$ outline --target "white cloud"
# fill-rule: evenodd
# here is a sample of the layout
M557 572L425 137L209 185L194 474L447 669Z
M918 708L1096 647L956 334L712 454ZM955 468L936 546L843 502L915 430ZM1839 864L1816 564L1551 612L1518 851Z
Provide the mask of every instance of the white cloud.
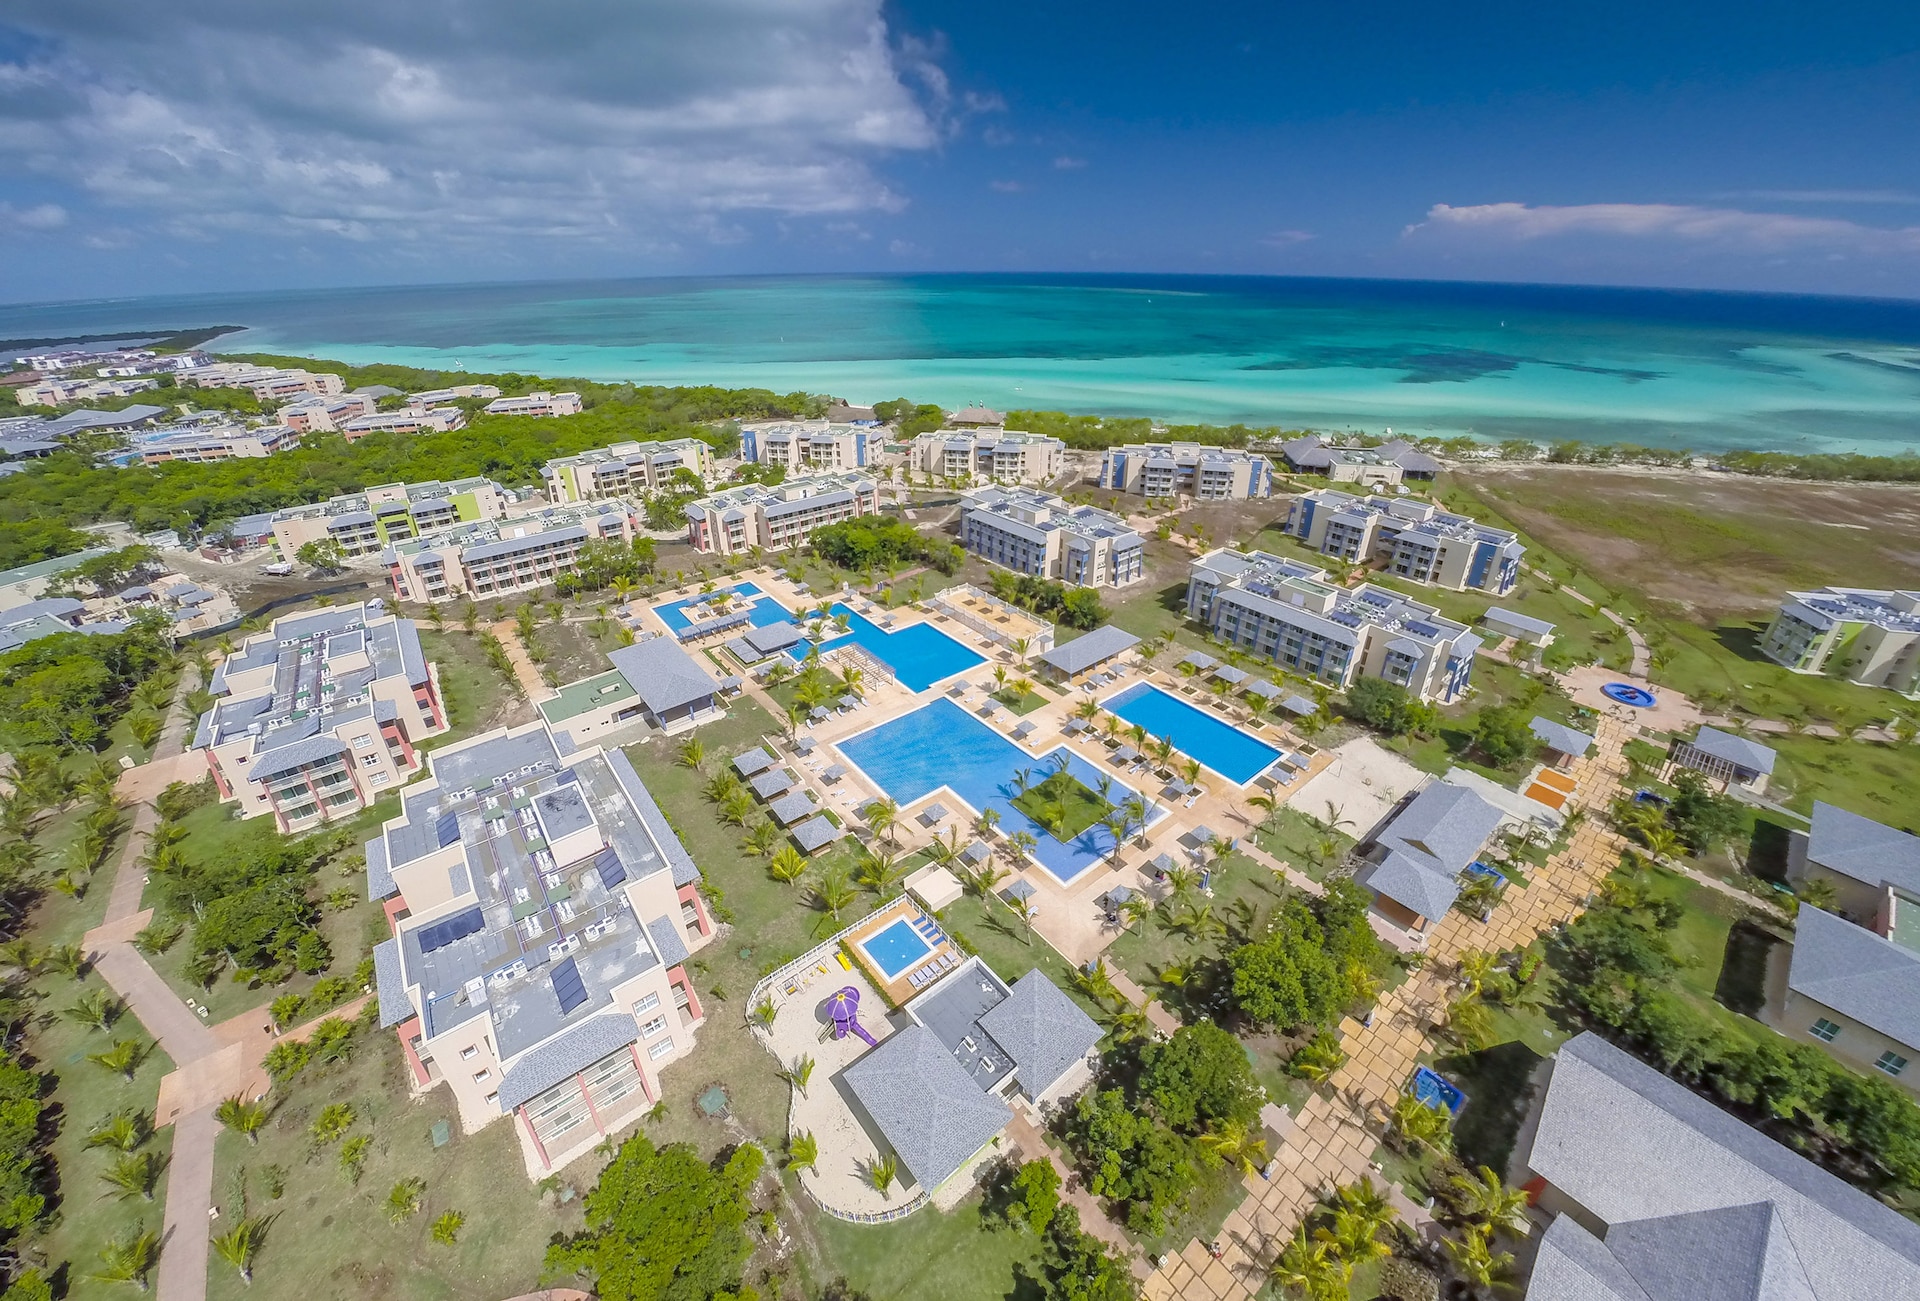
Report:
M1025 188L1020 181L1008 179L994 179L989 182L989 188L998 193L1016 193L1021 191Z
M1316 238L1314 233L1297 229L1283 229L1271 233L1263 237L1259 242L1270 247L1283 248L1307 242Z
M1618 203L1560 206L1505 203L1469 206L1433 205L1424 221L1406 227L1404 238L1465 237L1525 242L1566 237L1595 236L1641 241L1663 241L1744 253L1776 253L1803 250L1862 253L1920 252L1920 227L1882 228L1836 219L1683 205Z
M748 237L740 220L756 212L799 217L897 211L906 203L873 169L889 153L934 149L956 119L995 109L990 97L954 95L932 49L892 40L877 0L635 0L619 5L473 0L455 7L341 0L319 9L212 0L169 13L165 24L106 0L67 0L9 20L36 36L16 62L0 62L0 167L74 186L125 224L172 239L203 240L258 233L298 242L318 236L480 253L528 239L586 241L647 249ZM6 224L59 223L39 209L7 210Z
M1088 161L1084 158L1066 155L1053 158L1052 167L1057 170L1074 170L1085 169L1088 165Z
M1920 194L1889 190L1799 189L1733 191L1715 197L1730 199L1750 199L1762 201L1819 204L1867 204L1920 205Z
M47 203L19 209L11 204L0 202L0 227L8 227L25 231L50 231L65 226L68 221L68 212L59 205Z

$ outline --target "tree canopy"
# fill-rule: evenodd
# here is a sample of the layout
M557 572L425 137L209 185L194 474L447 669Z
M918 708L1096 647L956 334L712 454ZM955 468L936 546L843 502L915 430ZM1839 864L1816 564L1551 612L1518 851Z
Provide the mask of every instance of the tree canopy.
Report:
M1174 1128L1193 1132L1203 1126L1229 1123L1249 1124L1258 1116L1263 1099L1244 1046L1235 1035L1208 1021L1182 1027L1165 1043L1150 1043L1141 1050L1141 1091L1152 1100L1161 1117Z

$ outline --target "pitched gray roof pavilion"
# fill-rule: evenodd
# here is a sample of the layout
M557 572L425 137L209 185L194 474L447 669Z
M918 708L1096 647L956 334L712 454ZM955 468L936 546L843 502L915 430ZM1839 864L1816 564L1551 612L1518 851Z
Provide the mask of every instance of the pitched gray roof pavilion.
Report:
M673 712L711 703L717 688L715 683L681 647L671 640L661 637L614 649L607 658L627 680L656 720L664 719Z
M1805 905L1798 912L1787 987L1905 1045L1920 1046L1920 955L1878 934L1817 908Z
M1707 726L1702 726L1696 735L1688 744L1701 754L1724 761L1735 768L1770 775L1774 770L1776 754L1771 748L1757 742Z
M1015 1062L1018 1087L1030 1098L1039 1099L1090 1054L1102 1036L1102 1028L1037 968L1014 983L1007 998L980 1016L980 1024Z
M1569 726L1541 716L1531 719L1530 728L1532 735L1551 749L1575 758L1585 755L1594 743L1593 737Z
M1835 873L1875 886L1890 884L1911 893L1920 894L1920 837L1818 800L1814 803L1806 853L1808 861Z
M1039 656L1040 662L1060 673L1070 676L1092 669L1139 644L1140 637L1109 624L1092 630Z
M919 1187L929 1191L944 1182L1005 1127L1014 1114L1004 1102L983 1090L931 1030L919 1025L908 1025L865 1054L842 1074L849 1089Z
M1585 1212L1583 1218L1606 1227L1600 1236L1558 1227L1544 1242L1528 1301L1790 1301L1853 1301L1857 1298L1920 1298L1920 1227L1590 1032L1564 1044L1557 1054L1526 1166Z
M1431 921L1444 916L1459 894L1458 876L1474 861L1504 816L1500 810L1467 788L1438 780L1425 787L1376 835L1374 844L1386 852L1354 874L1355 882Z

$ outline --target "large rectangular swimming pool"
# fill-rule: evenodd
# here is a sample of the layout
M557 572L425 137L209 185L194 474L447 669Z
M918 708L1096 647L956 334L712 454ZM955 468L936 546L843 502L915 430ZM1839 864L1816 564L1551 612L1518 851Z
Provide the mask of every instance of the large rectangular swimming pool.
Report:
M882 629L843 604L834 603L832 613L847 616L849 632L821 642L822 652L850 640L889 665L900 683L915 692L986 662L983 657L929 624L916 624L890 632Z
M890 981L908 970L932 951L930 945L907 918L900 918L875 934L859 942L862 949Z
M749 619L751 626L758 627L792 621L793 615L774 598L766 595L752 582L743 582L733 586L730 591L749 602ZM670 629L677 634L689 627L691 622L685 612L690 607L712 600L715 594L708 593L653 607Z
M1239 729L1147 683L1137 683L1102 702L1104 708L1126 722L1143 726L1150 736L1167 738L1180 751L1228 780L1240 785L1247 783L1277 760L1283 752L1258 740Z
M1050 874L1064 883L1105 859L1113 847L1109 835L1098 823L1064 844L1012 804L1015 773L1027 768L1036 780L1044 774L1051 755L1028 753L949 700L942 698L839 743L839 750L902 807L944 787L976 813L991 807L999 816L1002 835L1025 829L1036 838L1035 856ZM1091 789L1098 790L1103 775L1109 778L1108 800L1117 805L1136 793L1063 747L1070 773ZM1164 815L1164 810L1154 810L1153 821Z

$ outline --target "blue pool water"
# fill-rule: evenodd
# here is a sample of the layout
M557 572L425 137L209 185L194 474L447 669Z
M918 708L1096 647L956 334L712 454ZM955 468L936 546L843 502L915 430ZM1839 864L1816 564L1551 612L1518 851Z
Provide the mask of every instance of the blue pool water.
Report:
M907 919L901 918L876 934L860 942L860 946L890 981L907 970L931 952L931 947Z
M930 625L917 624L890 632L882 629L841 603L833 604L832 613L849 617L849 632L821 643L822 652L849 639L890 666L899 682L917 693L944 679L969 670L985 662L983 657Z
M1112 846L1106 831L1096 825L1064 845L1012 804L1014 773L1027 767L1038 780L1052 756L1022 750L948 699L941 699L838 743L840 751L903 807L944 787L976 813L990 807L999 815L1002 834L1026 829L1038 842L1033 854L1051 875L1065 883L1105 858ZM1069 773L1097 792L1103 772L1064 748ZM1106 797L1116 805L1136 792L1114 780ZM1149 820L1164 816L1164 810L1153 810Z
M1280 757L1281 751L1151 685L1139 682L1102 702L1105 709L1131 724L1141 724L1151 736L1168 738L1178 750L1236 784L1246 784Z
M752 626L759 627L792 620L792 614L771 597L765 595L752 582L741 582L730 589L740 596L751 600L750 621ZM686 608L710 599L713 594L705 594L653 607L670 629L677 634L687 628L691 622L684 612Z
M1412 1087L1416 1098L1431 1109L1438 1111L1444 1107L1451 1114L1458 1114L1465 1101L1465 1096L1458 1087L1426 1066L1420 1066L1415 1073Z

